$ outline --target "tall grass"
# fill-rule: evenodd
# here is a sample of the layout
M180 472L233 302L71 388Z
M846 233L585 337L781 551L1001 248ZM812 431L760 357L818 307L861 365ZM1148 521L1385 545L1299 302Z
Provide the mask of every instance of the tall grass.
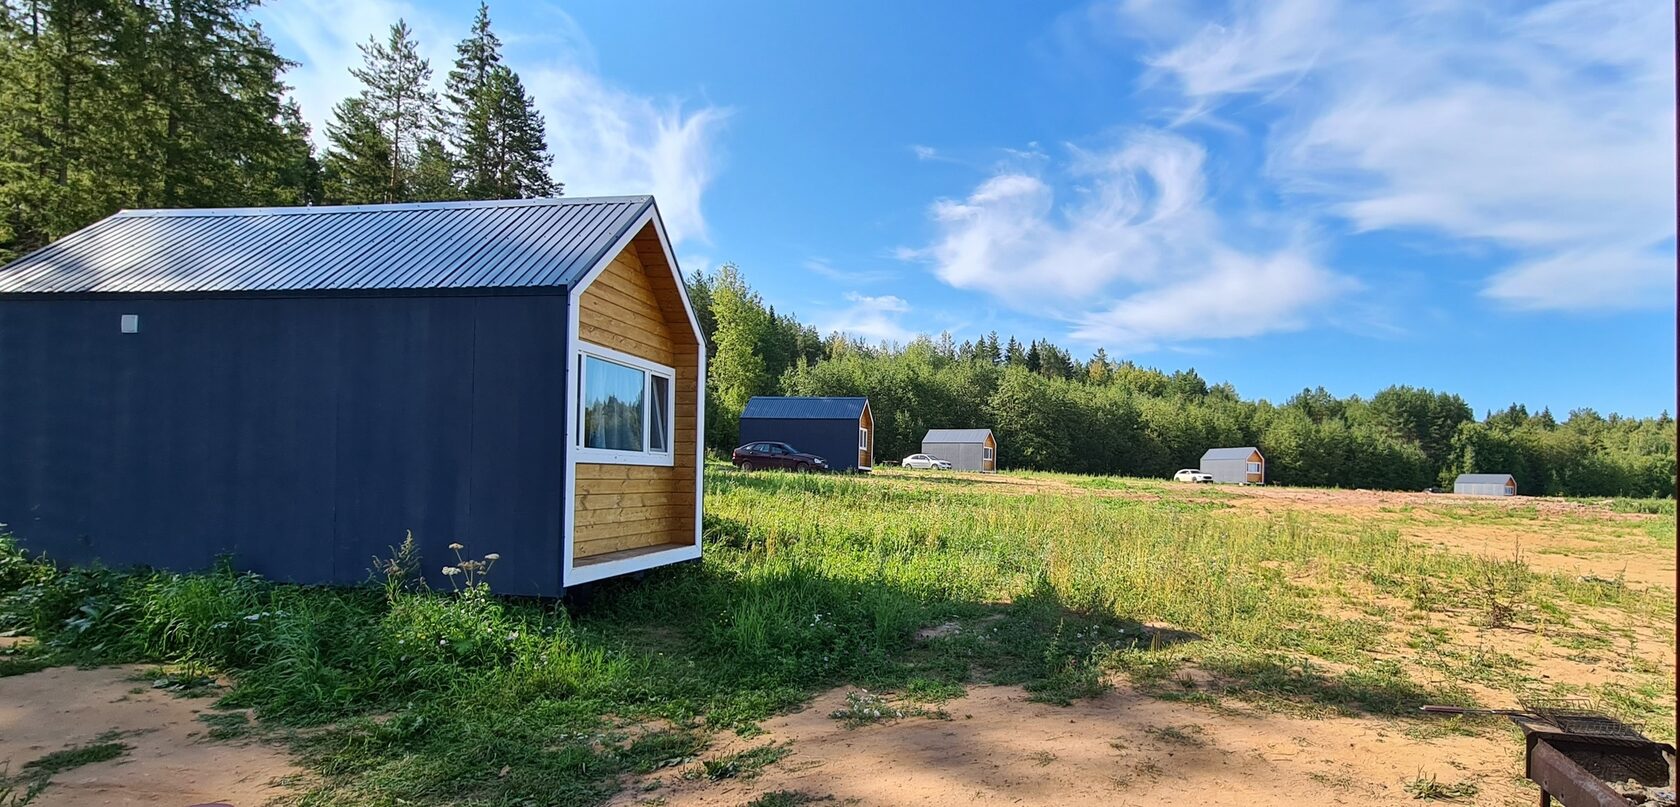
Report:
M1138 501L1099 495L1030 494L948 477L854 478L717 471L708 476L705 563L597 585L583 607L426 591L406 582L343 591L276 585L225 566L201 575L53 569L0 538L0 628L32 632L47 660L187 662L229 671L237 684L224 705L254 707L267 725L325 725L296 742L321 780L300 798L309 804L594 803L613 791L619 775L649 767L648 749L697 748L695 729L742 728L838 684L944 693L976 681L1022 684L1042 701L1061 702L1102 692L1106 671L1121 671L1165 696L1193 700L1227 696L1300 712L1408 715L1424 700L1470 701L1452 682L1426 682L1377 651L1401 642L1409 620L1451 619L1466 624L1568 623L1558 601L1610 610L1658 627L1673 613L1672 593L1538 574L1519 561L1494 561L1428 550L1387 531L1311 516L1250 514L1185 500ZM1188 692L1170 683L1183 664L1214 672L1220 692ZM1673 713L1636 686L1612 693L1654 723ZM620 723L665 720L665 729L626 733ZM942 638L917 641L918 628L955 624Z

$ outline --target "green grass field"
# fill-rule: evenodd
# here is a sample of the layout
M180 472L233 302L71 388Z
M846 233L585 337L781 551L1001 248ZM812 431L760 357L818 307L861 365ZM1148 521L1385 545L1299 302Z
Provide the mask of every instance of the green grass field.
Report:
M1143 480L1024 475L1008 484L967 476L884 472L868 477L744 474L712 467L707 481L705 561L603 585L570 606L417 590L401 572L354 592L281 586L230 571L190 576L52 570L0 545L0 627L38 638L0 657L0 675L29 673L47 664L149 662L178 665L188 677L226 671L236 683L219 705L256 708L259 732L291 743L314 774L300 804L592 804L614 793L626 775L668 767L719 779L777 761L771 745L724 757L707 750L717 731L753 735L758 722L838 685L900 693L899 708L946 701L976 683L1020 684L1037 700L1063 704L1125 684L1194 709L1272 710L1307 716L1345 715L1392 721L1405 732L1441 730L1415 713L1424 702L1501 705L1538 694L1587 697L1667 741L1673 741L1674 590L1537 571L1522 561L1434 551L1358 519L1302 511L1259 512L1228 506L1229 492ZM1591 681L1552 674L1561 654L1611 670ZM1675 529L1671 506L1650 516L1669 534ZM936 637L917 640L917 631L943 626ZM1501 732L1495 723L1456 729ZM469 552L498 552L489 541Z

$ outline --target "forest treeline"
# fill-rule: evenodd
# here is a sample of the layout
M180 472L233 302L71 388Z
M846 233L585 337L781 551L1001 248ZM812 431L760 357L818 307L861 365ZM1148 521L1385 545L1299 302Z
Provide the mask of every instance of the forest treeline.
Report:
M919 338L903 346L873 345L837 334L826 335L766 305L732 265L710 275L690 275L688 287L710 347L706 442L724 452L736 443L739 415L748 398L761 394L868 396L875 418L877 456L893 460L917 451L928 428L988 427L998 436L1001 467L1159 477L1196 464L1207 448L1254 445L1267 456L1269 481L1276 484L1405 490L1449 485L1459 472L1509 472L1525 494L1668 497L1676 490L1676 422L1666 412L1655 418L1630 418L1578 408L1563 419L1516 404L1479 418L1459 395L1404 386L1389 387L1369 397L1338 397L1320 388L1305 390L1281 403L1243 399L1230 384L1211 384L1192 369L1168 373L1110 357L1101 349L1083 361L1045 339L1022 343L995 333L957 343L949 334Z
M516 73L504 64L487 6L481 5L448 70L442 98L431 88L432 70L409 29L400 19L383 38L362 44L363 63L350 72L362 83L359 93L337 104L326 127L327 148L317 155L310 130L282 77L292 63L280 55L250 16L251 0L10 0L0 3L0 260L10 259L124 208L218 207L515 198L558 195L563 187L551 177L543 119Z

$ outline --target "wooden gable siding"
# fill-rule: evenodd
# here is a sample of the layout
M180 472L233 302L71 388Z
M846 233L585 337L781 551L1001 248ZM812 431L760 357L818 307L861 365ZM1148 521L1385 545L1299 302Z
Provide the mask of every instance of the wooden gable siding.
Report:
M858 468L872 468L873 430L873 419L870 407L866 404L859 419L859 428L869 433L866 446L860 445L858 453Z
M670 467L579 462L574 472L575 502L572 520L575 564L581 565L620 552L664 545L692 545L695 540L695 505L697 465L698 346L656 232L648 225L584 291L579 304L579 335L582 340L672 367L675 371L674 465Z
M1261 467L1261 473L1246 473L1246 481L1252 483L1259 483L1264 481L1264 457L1257 451L1251 453L1247 460L1248 463L1258 463Z
M984 447L991 449L992 455L988 460L982 453L982 470L996 470L996 442L994 437L989 432L984 439Z

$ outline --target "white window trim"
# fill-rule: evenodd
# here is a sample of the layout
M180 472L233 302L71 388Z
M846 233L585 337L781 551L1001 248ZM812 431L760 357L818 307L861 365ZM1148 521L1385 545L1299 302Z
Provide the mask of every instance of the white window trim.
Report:
M578 462L627 465L674 466L676 372L674 368L579 339L573 371L578 374L577 392L571 404L575 407L576 439L572 448ZM583 425L586 357L599 359L644 371L644 401L652 403L652 376L658 375L666 378L666 448L662 451L628 451L593 448L583 445L586 437ZM648 446L652 419L644 408L642 445Z

